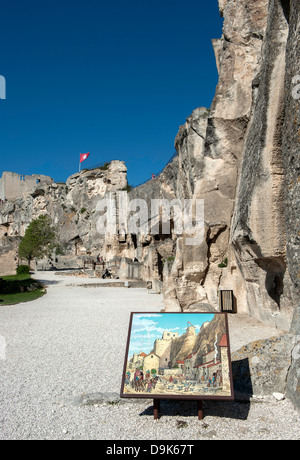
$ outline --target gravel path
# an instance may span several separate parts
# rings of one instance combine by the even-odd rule
[[[59,275],[50,272],[39,272],[37,277],[47,284],[48,295],[33,302],[11,306],[0,306],[0,336],[4,337],[6,344],[6,360],[0,358],[0,439],[51,439],[162,440],[233,439],[300,439],[300,417],[288,400],[278,401],[273,397],[255,398],[249,403],[204,401],[205,418],[202,422],[197,420],[195,403],[161,401],[161,418],[154,422],[152,400],[119,400],[119,396],[129,321],[130,311],[160,311],[163,307],[162,296],[148,294],[145,289],[82,287],[83,284],[100,283],[96,280]],[[269,337],[276,332],[246,317],[231,316],[230,321],[230,335],[232,351],[252,340]]]

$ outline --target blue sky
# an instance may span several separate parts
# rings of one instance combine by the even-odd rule
[[[114,159],[124,160],[128,168],[129,184],[137,185],[162,169],[174,152],[174,140],[180,126],[196,107],[210,107],[218,79],[211,39],[220,37],[222,33],[222,20],[219,15],[217,0],[191,0],[187,2],[176,0],[128,0],[58,0],[1,0],[1,48],[0,75],[5,76],[7,89],[6,100],[0,100],[0,129],[1,175],[4,170],[27,174],[44,174],[52,176],[57,182],[63,182],[72,174],[78,171],[79,153],[91,152],[83,167],[89,167]]]
[[[190,322],[196,329],[196,334],[198,334],[203,323],[211,320],[214,318],[214,314],[179,314],[174,313],[170,314],[134,314],[131,329],[131,337],[129,351],[129,358],[135,353],[141,353],[139,352],[149,353],[153,350],[153,346],[156,339],[161,339],[164,331],[173,332],[178,332],[179,337],[186,332],[186,328],[191,325],[187,323]]]

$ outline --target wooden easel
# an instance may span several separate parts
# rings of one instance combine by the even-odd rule
[[[160,401],[159,399],[155,399],[153,400],[154,406],[154,420],[157,420],[159,417]]]
[[[158,420],[159,416],[160,404],[160,399],[155,399],[153,400],[154,412],[154,420]],[[201,400],[197,400],[197,406],[198,416],[198,420],[203,420],[204,416],[203,415],[203,401]]]

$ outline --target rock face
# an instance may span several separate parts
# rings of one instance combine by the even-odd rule
[[[286,389],[286,379],[291,363],[292,336],[287,333],[279,337],[274,337],[267,340],[253,342],[243,347],[237,352],[233,353],[232,358],[233,379],[236,392],[245,395],[269,395],[274,392],[285,393]]]
[[[247,313],[266,323],[287,331],[291,325],[297,293],[289,271],[286,249],[286,219],[285,172],[283,154],[283,126],[285,122],[284,99],[285,93],[285,77],[289,63],[286,59],[289,31],[288,9],[283,1],[241,1],[235,2],[228,0],[219,3],[224,19],[223,38],[213,41],[219,72],[219,82],[213,104],[209,111],[196,110],[179,131],[175,144],[178,151],[178,163],[181,188],[173,181],[169,187],[179,198],[204,199],[205,207],[205,239],[201,245],[188,248],[184,236],[177,239],[176,258],[170,271],[164,275],[168,280],[165,291],[167,310],[193,309],[208,303],[213,310],[219,308],[218,289],[232,289],[237,297],[238,311]],[[194,128],[196,118],[201,119],[201,131]],[[290,226],[299,220],[292,219],[294,209],[289,218]],[[228,260],[227,267],[219,268],[224,259]],[[299,197],[294,187],[294,205]],[[292,180],[296,184],[298,179],[294,176]],[[292,235],[297,235],[297,231],[293,230]]]
[[[246,293],[248,305],[260,306],[262,297],[264,297],[264,306],[251,313],[264,321],[274,322],[280,328],[287,330],[291,320],[293,307],[292,299],[292,285],[286,264],[286,235],[284,215],[284,175],[282,155],[282,126],[284,118],[284,84],[286,61],[286,45],[289,28],[280,2],[271,2],[268,12],[268,22],[262,49],[262,61],[255,81],[256,93],[245,143],[243,159],[232,228],[232,244],[244,279],[248,280]],[[262,296],[262,291],[267,294]]]
[[[32,220],[43,214],[49,214],[57,231],[60,244],[65,256],[56,258],[55,264],[57,268],[82,266],[82,258],[92,254],[97,255],[103,245],[104,237],[97,232],[96,223],[98,218],[97,203],[108,193],[113,193],[117,190],[127,189],[127,169],[123,161],[113,161],[104,169],[99,168],[91,171],[85,170],[70,177],[66,184],[57,184],[44,181],[36,184],[27,195],[18,197],[12,201],[8,201],[1,205],[0,221],[1,253],[6,255],[6,259],[2,255],[0,263],[0,275],[14,274],[18,259],[18,245],[20,237],[24,236],[27,227]],[[53,262],[43,261],[42,268],[51,268]],[[9,256],[10,261],[9,265],[6,260]]]
[[[287,64],[286,68],[285,85],[285,114],[282,133],[282,150],[285,185],[284,189],[285,203],[284,209],[285,213],[287,256],[288,269],[295,288],[298,295],[296,299],[294,313],[291,330],[293,337],[292,361],[287,383],[287,394],[294,402],[297,407],[300,408],[300,306],[299,298],[300,278],[299,256],[300,252],[300,219],[299,206],[300,202],[299,197],[300,181],[299,177],[300,165],[299,145],[300,139],[300,121],[299,88],[294,94],[294,78],[296,77],[299,84],[300,54],[299,56],[300,40],[300,15],[299,2],[292,0],[286,3],[285,8],[285,12],[289,25],[290,30],[287,44],[286,59]]]
[[[0,271],[0,275],[11,275],[15,274],[18,266],[18,249],[21,239],[19,238],[3,237],[1,242],[0,251],[0,257],[2,270],[2,274]]]
[[[299,407],[300,314],[299,309],[299,224],[299,92],[292,86],[293,78],[299,74],[299,44],[300,4],[295,0],[238,0],[220,0],[219,4],[224,23],[222,39],[213,41],[219,75],[219,81],[212,107],[208,110],[202,108],[195,110],[180,129],[175,141],[178,156],[156,181],[134,191],[153,198],[203,199],[205,204],[205,239],[197,246],[187,246],[185,235],[171,235],[176,245],[173,263],[164,265],[163,274],[166,311],[219,309],[218,289],[232,289],[237,299],[237,311],[249,314],[267,324],[292,333],[293,338],[293,351],[289,350],[283,360],[288,363],[287,354],[293,353],[286,391]],[[289,370],[288,364],[281,375]]]
[[[278,0],[268,1],[229,0],[220,2],[220,10],[224,18],[223,37],[213,41],[219,73],[219,81],[212,107],[196,109],[179,131],[174,143],[179,156],[164,170],[160,177],[135,190],[130,196],[145,198],[148,202],[152,199],[204,200],[205,210],[204,241],[194,246],[188,244],[185,234],[169,234],[176,245],[172,263],[165,263],[158,274],[164,282],[163,286],[167,311],[219,309],[218,289],[233,290],[237,300],[238,311],[246,313],[268,324],[288,331],[292,321],[297,293],[289,272],[286,248],[286,220],[285,173],[283,155],[283,141],[285,78],[289,63],[286,59],[289,31],[289,21],[287,4]],[[152,245],[153,238],[149,237],[151,250],[157,254],[157,245]],[[159,236],[156,241],[163,245],[163,236]],[[294,202],[298,196],[295,191]]]

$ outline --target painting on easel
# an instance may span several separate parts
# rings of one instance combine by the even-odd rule
[[[228,326],[227,313],[132,313],[131,316],[122,382],[121,397],[133,398],[198,399],[211,399],[234,400]]]

